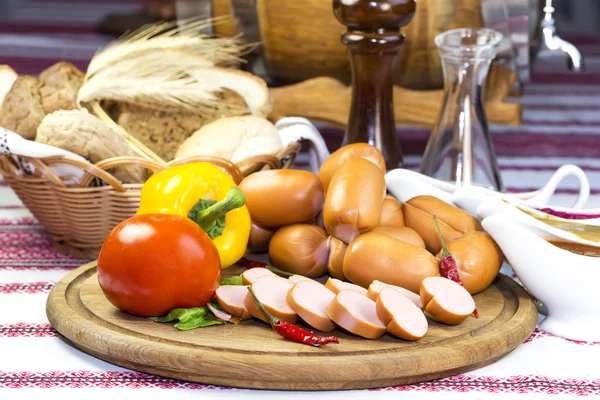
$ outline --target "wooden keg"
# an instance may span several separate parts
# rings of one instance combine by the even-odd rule
[[[331,76],[346,82],[350,81],[350,69],[345,47],[341,43],[340,38],[345,29],[334,17],[332,9],[332,0],[211,0],[213,17],[228,16],[233,18],[215,26],[216,33],[227,36],[242,32],[248,37],[261,42],[261,53],[269,77],[281,82],[296,82],[319,76]],[[479,0],[419,0],[414,18],[403,30],[408,38],[398,60],[394,78],[396,84],[412,89],[437,89],[443,86],[440,60],[434,41],[435,36],[447,30],[463,27],[483,27]]]

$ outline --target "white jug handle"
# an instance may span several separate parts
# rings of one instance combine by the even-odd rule
[[[579,190],[578,197],[574,204],[571,208],[580,209],[584,207],[588,200],[590,193],[590,186],[588,178],[584,171],[575,165],[567,164],[560,167],[553,175],[543,188],[539,190],[531,197],[527,199],[524,199],[526,203],[538,205],[548,205],[558,186],[566,177],[573,176],[577,178],[579,182]]]
[[[309,164],[312,172],[318,173],[320,166],[330,154],[323,138],[314,125],[307,119],[299,117],[287,117],[279,120],[275,125],[279,131],[284,148],[294,142],[304,141],[309,141]]]

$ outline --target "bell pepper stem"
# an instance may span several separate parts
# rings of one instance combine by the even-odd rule
[[[231,187],[225,198],[222,200],[203,210],[197,214],[196,221],[200,226],[211,226],[214,221],[226,215],[230,211],[242,207],[245,203],[245,198],[242,192],[236,187]]]

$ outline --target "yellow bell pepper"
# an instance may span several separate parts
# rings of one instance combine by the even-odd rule
[[[222,268],[226,268],[237,262],[245,253],[251,229],[251,217],[245,203],[245,198],[230,176],[212,164],[199,162],[172,167],[155,174],[145,182],[141,192],[140,206],[137,214],[154,214],[158,213],[175,214],[188,217],[196,222],[208,233],[219,253]]]

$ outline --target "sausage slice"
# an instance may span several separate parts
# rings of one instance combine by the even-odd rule
[[[250,285],[256,280],[261,277],[266,276],[278,276],[269,270],[265,268],[252,268],[245,271],[241,274],[244,285]]]
[[[308,281],[317,282],[312,279],[301,275],[293,275],[289,277],[288,280],[294,284],[295,284],[301,281]]]
[[[376,302],[376,309],[379,319],[387,325],[387,332],[402,339],[413,341],[420,339],[427,333],[428,327],[427,319],[422,311],[409,299],[391,287],[387,286],[381,290]]]
[[[294,311],[308,324],[314,328],[325,332],[329,332],[335,328],[334,324],[325,312],[327,306],[332,302],[335,297],[334,293],[318,282],[310,280],[302,280],[294,285],[287,295],[287,302]]]
[[[424,306],[424,310],[437,320],[444,323],[452,325],[457,324],[468,318],[472,314],[475,309],[475,303],[472,297],[466,289],[455,282],[445,278],[439,277],[429,277],[423,280],[420,290],[420,296]]]
[[[367,290],[364,288],[354,284],[346,282],[341,281],[337,279],[331,277],[326,281],[325,287],[332,291],[334,294],[338,294],[340,292],[345,290],[349,290],[357,292],[365,296],[367,295]]]
[[[244,304],[246,295],[248,294],[247,286],[229,285],[219,286],[215,293],[217,301],[223,310],[235,317],[242,319],[248,319],[252,317]]]
[[[422,308],[422,302],[420,296],[408,290],[398,286],[386,284],[386,283],[376,280],[371,283],[368,289],[367,295],[371,300],[376,301],[379,295],[383,288],[389,287],[399,292],[413,302],[418,308]]]
[[[255,280],[251,286],[258,299],[264,306],[274,317],[293,323],[297,322],[297,314],[288,304],[286,298],[288,292],[294,285],[286,279],[283,279],[277,276],[264,276]],[[256,303],[249,290],[243,303],[251,315],[268,323],[268,319]]]
[[[377,316],[376,303],[357,292],[350,290],[345,290],[338,293],[330,304],[326,307],[326,313],[331,320],[344,329],[356,335],[370,339],[377,339],[384,335],[386,331],[386,327]]]

